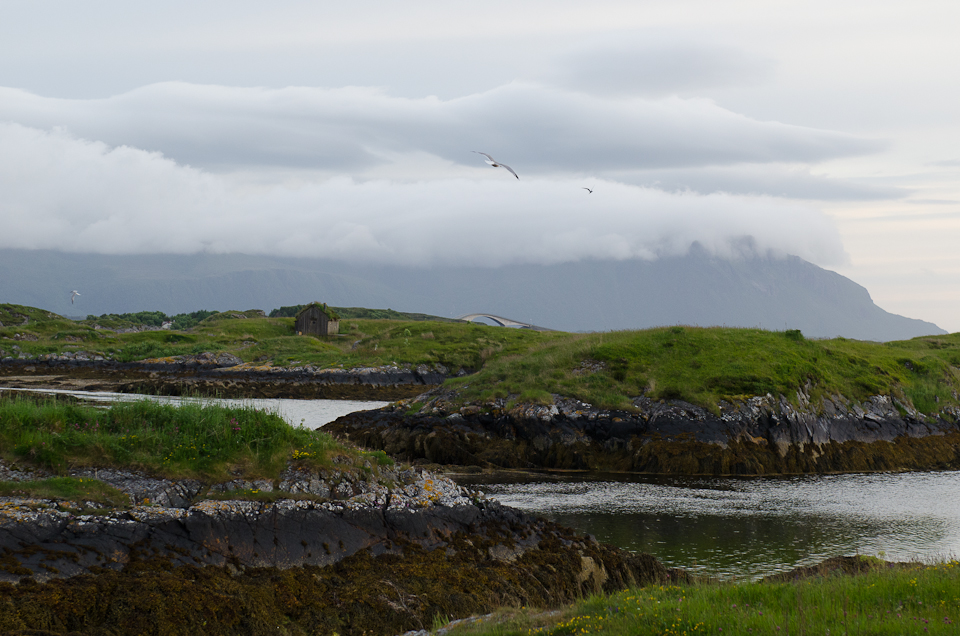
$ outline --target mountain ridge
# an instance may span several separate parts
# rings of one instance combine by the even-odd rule
[[[849,279],[796,257],[748,254],[732,259],[717,258],[695,244],[688,254],[649,261],[585,261],[547,265],[528,264],[496,267],[415,267],[234,254],[152,255],[106,255],[65,253],[46,250],[0,250],[0,301],[47,308],[65,316],[155,310],[173,313],[203,309],[272,308],[320,299],[334,306],[381,307],[452,317],[474,312],[487,312],[547,327],[569,331],[605,331],[679,324],[757,327],[773,330],[800,329],[807,337],[841,337],[884,341],[947,333],[933,323],[889,313],[874,304],[867,290]],[[71,288],[83,293],[73,306],[68,302]]]

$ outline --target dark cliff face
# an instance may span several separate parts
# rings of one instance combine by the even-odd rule
[[[921,415],[882,395],[859,405],[835,396],[814,407],[801,390],[797,408],[784,398],[756,397],[737,405],[721,404],[718,414],[680,401],[660,402],[644,398],[635,398],[636,413],[600,411],[573,400],[557,399],[555,406],[519,406],[507,412],[495,406],[484,411],[473,405],[450,414],[428,403],[418,415],[406,415],[404,403],[378,410],[348,415],[326,426],[325,430],[364,446],[382,450],[398,458],[446,464],[535,469],[567,469],[689,474],[769,474],[960,468],[960,413],[948,409],[935,418]]]

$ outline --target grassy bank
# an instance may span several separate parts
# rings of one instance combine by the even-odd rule
[[[594,334],[571,334],[532,346],[521,356],[504,354],[486,363],[477,375],[449,381],[466,401],[514,397],[525,402],[551,403],[553,394],[574,397],[595,405],[631,410],[630,397],[646,395],[655,399],[679,399],[714,409],[719,400],[735,401],[757,395],[782,394],[795,400],[797,388],[809,385],[814,403],[822,396],[842,395],[859,401],[876,394],[895,395],[905,405],[928,413],[948,404],[956,404],[955,393],[960,387],[960,334],[890,343],[874,343],[843,339],[809,340],[796,331],[774,332],[751,329],[675,327]]]
[[[333,457],[344,456],[359,461],[362,453],[342,445],[323,432],[292,427],[275,414],[252,409],[193,404],[175,406],[146,401],[113,404],[107,409],[60,401],[16,398],[0,399],[0,454],[7,463],[43,469],[62,476],[73,467],[107,467],[133,469],[172,479],[195,478],[208,482],[223,481],[238,478],[276,478],[291,457],[308,466],[333,466]],[[71,499],[70,488],[92,493],[93,484],[66,479],[59,482],[16,483],[6,489],[11,492],[42,495],[44,487],[66,490],[62,497]]]
[[[638,634],[675,635],[717,634],[725,636],[767,634],[860,634],[900,636],[904,634],[956,634],[960,624],[960,562],[955,560],[934,565],[894,567],[868,557],[859,557],[853,568],[862,572],[853,576],[827,566],[796,580],[742,584],[712,583],[654,586],[588,598],[555,614],[525,609],[505,611],[491,619],[451,628],[450,634],[484,636],[570,636],[582,634],[634,635]],[[445,622],[440,616],[437,627]]]
[[[755,329],[671,327],[632,331],[584,334],[522,330],[437,320],[396,320],[361,316],[380,316],[383,311],[351,309],[341,320],[341,335],[319,339],[294,333],[293,318],[270,318],[257,311],[219,313],[205,318],[190,329],[121,333],[97,328],[97,320],[73,322],[37,309],[0,304],[0,354],[36,357],[51,353],[84,352],[119,361],[133,361],[207,352],[228,352],[248,363],[293,367],[350,368],[383,365],[442,365],[453,371],[463,368],[479,373],[448,381],[462,402],[504,398],[526,402],[550,403],[555,395],[575,398],[603,408],[631,409],[630,399],[642,395],[657,399],[680,399],[716,410],[719,400],[736,401],[756,395],[782,394],[797,403],[796,389],[807,386],[814,404],[823,396],[841,396],[861,401],[877,393],[893,396],[906,408],[931,413],[958,402],[960,394],[960,333],[884,344],[843,339],[809,340],[796,330],[773,332]]]

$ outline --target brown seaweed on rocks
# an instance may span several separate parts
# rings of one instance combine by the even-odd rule
[[[452,407],[443,391],[428,392],[414,400],[423,407],[416,413],[410,411],[411,402],[400,402],[378,410],[349,414],[325,426],[325,431],[365,447],[378,450],[405,461],[489,468],[573,470],[701,475],[748,475],[960,469],[960,415],[953,406],[931,416],[903,408],[895,399],[877,395],[862,403],[852,403],[837,395],[813,406],[802,392],[804,407],[792,406],[784,397],[758,396],[737,404],[721,403],[718,414],[682,401],[657,401],[642,397],[634,399],[635,412],[606,411],[557,396],[553,405],[517,405],[507,410],[502,399],[489,404]]]
[[[513,605],[560,606],[588,594],[667,580],[671,574],[652,556],[625,552],[553,523],[507,507],[422,470],[399,470],[390,489],[372,486],[365,492],[344,493],[345,499],[281,499],[271,502],[231,500],[170,501],[167,505],[143,505],[91,515],[78,514],[50,500],[6,499],[0,505],[0,633],[34,634],[294,634],[337,633],[348,636],[395,634],[428,626],[436,615],[458,618]],[[333,491],[321,478],[288,470],[280,484]],[[112,473],[105,476],[137,495],[144,484]]]
[[[49,633],[116,634],[265,634],[286,633],[395,634],[429,625],[435,616],[463,617],[503,607],[524,605],[550,607],[568,603],[585,594],[621,589],[629,585],[666,581],[668,572],[653,557],[626,553],[554,526],[546,527],[538,546],[521,554],[512,554],[510,537],[525,529],[501,525],[481,535],[459,531],[449,536],[444,547],[430,550],[415,541],[397,540],[394,551],[376,556],[366,549],[327,566],[308,566],[285,569],[177,566],[168,558],[138,552],[121,571],[108,569],[68,579],[56,579],[40,584],[28,579],[18,585],[0,584],[0,629],[4,634],[14,630],[44,630]]]

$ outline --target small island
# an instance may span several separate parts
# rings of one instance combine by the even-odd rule
[[[489,612],[505,604],[553,606],[590,594],[669,579],[669,572],[651,556],[628,553],[511,509],[422,469],[395,464],[389,457],[339,443],[325,433],[290,427],[277,416],[253,410],[194,405],[176,407],[144,401],[97,408],[63,400],[16,398],[0,399],[0,630],[42,629],[52,633],[196,633],[259,633],[277,622],[294,633],[391,634],[428,625],[437,615],[458,616]]]

